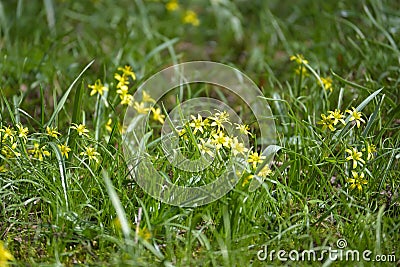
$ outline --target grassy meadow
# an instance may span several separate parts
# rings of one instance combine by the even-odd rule
[[[400,2],[386,0],[344,1],[208,0],[179,1],[171,0],[102,0],[80,1],[56,0],[30,1],[0,1],[0,267],[15,266],[392,266],[400,265],[400,194]],[[260,147],[260,127],[245,105],[226,90],[200,84],[177,88],[156,103],[151,93],[143,91],[139,100],[133,97],[141,84],[154,74],[172,65],[195,60],[219,62],[240,70],[254,81],[271,107],[280,149],[270,164],[265,165],[267,158]],[[180,186],[201,186],[215,181],[228,167],[226,163],[238,155],[246,165],[242,172],[236,174],[239,180],[234,188],[218,200],[198,207],[182,207],[170,205],[154,198],[141,188],[135,180],[132,162],[123,151],[124,135],[128,130],[123,118],[129,108],[149,117],[145,145],[150,161],[165,180]],[[229,105],[243,121],[237,124],[221,110],[190,117],[182,127],[176,130],[182,155],[194,161],[202,156],[212,160],[210,169],[193,176],[172,166],[164,154],[160,136],[161,126],[168,121],[168,113],[179,104],[197,97],[215,98]],[[247,143],[225,131],[228,124],[249,139]],[[359,251],[360,260],[344,258],[345,251]],[[344,255],[335,258],[321,252],[339,249]],[[263,183],[254,191],[249,188],[253,179],[260,179]],[[314,251],[318,257],[312,259],[302,257],[305,251]],[[284,258],[278,257],[278,250],[286,251]]]

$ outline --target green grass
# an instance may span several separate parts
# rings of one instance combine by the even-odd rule
[[[290,265],[374,266],[373,262],[318,261],[306,262],[259,261],[256,254],[265,245],[271,250],[300,251],[330,247],[336,250],[338,238],[347,240],[347,250],[372,250],[372,255],[396,255],[397,265],[400,259],[399,236],[400,81],[399,59],[400,5],[395,1],[251,1],[180,1],[180,11],[168,12],[163,1],[64,1],[58,0],[20,1],[0,1],[0,128],[23,126],[29,129],[27,141],[20,137],[1,141],[0,165],[8,169],[0,174],[0,239],[15,258],[10,266],[239,266]],[[258,85],[271,106],[282,149],[277,154],[271,167],[273,172],[254,193],[240,180],[234,189],[217,201],[195,208],[184,208],[167,205],[153,198],[140,188],[130,174],[131,164],[122,151],[123,142],[120,131],[126,107],[121,105],[114,76],[118,68],[129,64],[137,75],[136,81],[130,80],[131,95],[150,76],[168,66],[192,60],[210,60],[233,66],[244,72]],[[179,88],[164,98],[165,110],[169,112],[174,103],[201,96],[218,98],[236,109],[255,134],[259,131],[251,116],[244,115],[245,107],[221,88],[201,86]],[[356,148],[361,152],[367,143],[375,145],[378,151],[367,161],[367,151],[362,154],[366,163],[356,169],[368,182],[361,190],[351,190],[346,178],[351,176],[352,167],[346,149]],[[365,122],[358,128],[345,116],[346,126],[338,123],[334,132],[320,126],[321,115],[337,109],[344,111],[352,107],[362,111]],[[149,149],[162,170],[177,175],[164,158],[158,142],[160,123],[154,122]],[[98,78],[110,88],[103,97],[91,96],[89,88]],[[301,53],[309,62],[303,66],[309,76],[294,74],[298,64],[288,58]],[[185,9],[194,9],[200,20],[200,26],[181,23]],[[69,126],[84,123],[90,131],[88,137],[80,136]],[[51,154],[40,161],[34,158],[34,143]],[[83,154],[87,146],[98,151],[98,163]],[[332,93],[320,86],[321,78],[332,77]],[[46,126],[56,127],[61,134],[58,139],[46,133]],[[67,144],[71,149],[68,159],[59,151],[60,144]],[[257,151],[257,137],[249,141]],[[22,155],[9,154],[10,149]],[[0,267],[3,259],[0,245]],[[394,266],[393,261],[381,265]]]

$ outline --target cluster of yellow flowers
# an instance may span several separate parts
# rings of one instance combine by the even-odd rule
[[[356,168],[362,164],[364,164],[367,162],[362,158],[363,156],[363,152],[367,152],[367,156],[366,161],[370,160],[374,158],[374,154],[377,152],[376,147],[375,145],[366,142],[364,147],[360,152],[356,147],[350,148],[349,148],[345,150],[349,155],[346,159],[348,161],[353,161],[352,164],[352,171],[351,169],[352,178],[347,177],[346,181],[350,184],[350,188],[351,190],[355,188],[357,188],[360,192],[362,189],[362,185],[366,185],[368,180],[364,179],[365,175],[362,171],[357,173]]]
[[[200,24],[200,20],[199,20],[196,12],[190,9],[186,10],[185,10],[182,17],[182,22],[185,24],[190,24],[194,26],[199,26]],[[169,2],[165,4],[165,8],[170,12],[174,12],[180,10],[180,6],[177,0],[170,0]]]
[[[147,114],[150,110],[152,114],[151,118],[155,121],[157,121],[162,124],[164,123],[165,115],[162,114],[161,108],[157,107],[158,108],[150,107],[151,102],[152,103],[156,103],[156,102],[146,91],[142,91],[142,100],[139,102],[135,101],[133,106],[136,111],[140,114]]]
[[[298,54],[290,56],[290,61],[292,61],[296,62],[297,66],[295,70],[295,74],[299,76],[305,77],[309,76],[308,69],[307,71],[306,65],[308,65],[308,60],[306,60],[302,54]],[[324,88],[325,90],[329,90],[331,93],[333,90],[332,82],[333,84],[333,82],[331,77],[319,77],[320,81],[318,81],[318,84]]]
[[[136,80],[136,76],[131,67],[127,65],[123,67],[119,67],[116,69],[122,73],[115,73],[114,78],[117,82],[116,87],[117,91],[116,92],[119,96],[121,105],[132,105],[133,96],[129,92],[130,77],[132,80]],[[91,89],[90,96],[93,96],[97,94],[103,95],[104,91],[108,91],[108,88],[102,83],[100,79],[97,79],[94,84],[89,85],[87,87]]]
[[[130,77],[132,80],[136,80],[136,75],[133,71],[131,66],[126,65],[117,69],[121,73],[115,73],[114,77],[117,82],[115,87],[117,88],[116,92],[119,96],[121,105],[127,105],[131,106],[140,114],[147,114],[150,110],[152,114],[152,119],[161,123],[162,124],[164,123],[165,115],[163,115],[160,108],[149,107],[149,103],[155,103],[156,101],[145,91],[142,92],[142,100],[139,102],[134,99],[132,94],[129,93]],[[104,86],[100,80],[96,80],[94,84],[87,86],[92,90],[90,94],[92,96],[98,93],[98,94],[103,95],[103,91],[107,91],[109,89]],[[112,125],[112,120],[113,119],[109,118],[105,126],[108,132],[112,131],[111,123]],[[121,132],[124,130],[120,128]]]
[[[316,123],[322,125],[322,130],[324,130],[328,128],[332,131],[336,130],[335,126],[340,122],[344,125],[346,125],[345,121],[344,120],[345,115],[340,110],[336,109],[333,111],[328,111],[328,115],[324,114],[321,114],[321,121],[320,121]],[[363,116],[361,112],[357,111],[356,108],[352,107],[352,110],[346,110],[345,112],[350,114],[351,116],[349,120],[350,121],[354,121],[358,128],[360,127],[361,123],[365,123],[365,120],[361,117]]]
[[[295,74],[304,77],[309,76],[307,69],[305,66],[307,63],[308,65],[308,60],[306,60],[302,54],[295,54],[297,55],[292,55],[290,58],[291,61],[295,61],[297,64],[297,66],[295,70]]]
[[[46,157],[50,157],[51,153],[47,149],[46,142],[51,140],[57,142],[61,155],[68,159],[71,149],[67,144],[60,141],[61,134],[55,128],[47,126],[46,128],[46,132],[41,135],[42,137],[46,136],[48,138],[42,142],[36,138],[30,138],[28,128],[18,123],[15,127],[11,126],[3,126],[0,130],[0,154],[4,156],[7,161],[1,160],[0,163],[0,172],[5,172],[8,170],[7,165],[9,165],[11,161],[17,159],[23,155],[26,155],[32,159],[43,161]],[[100,155],[93,147],[85,146],[83,151],[79,155],[87,157],[89,161],[93,160],[99,162],[98,156]],[[71,129],[75,130],[79,136],[89,137],[89,131],[84,124],[72,124]],[[39,136],[36,133],[35,136]]]
[[[121,105],[132,105],[133,96],[128,92],[129,88],[129,82],[130,84],[129,77],[133,78],[132,79],[132,80],[136,80],[136,76],[131,67],[130,66],[127,66],[123,67],[119,67],[118,70],[122,72],[122,74],[118,73],[115,73],[114,77],[118,82],[116,86],[117,90],[118,91],[116,91],[119,96],[121,101]]]
[[[242,155],[247,157],[247,161],[251,167],[251,173],[244,177],[243,186],[247,184],[252,177],[254,176],[259,164],[266,158],[250,148],[245,147],[245,144],[239,140],[239,136],[230,136],[225,129],[225,124],[233,125],[229,118],[229,114],[225,111],[215,111],[217,112],[205,118],[204,118],[199,114],[196,116],[191,115],[191,120],[185,123],[182,128],[176,129],[182,142],[190,143],[192,136],[195,141],[198,149],[202,155],[207,154],[212,157],[216,157],[221,162],[223,162],[225,157],[231,154],[234,156]],[[250,129],[248,125],[244,124],[235,123],[234,126],[242,134],[249,136],[253,136],[249,131]],[[262,177],[266,177],[272,173],[267,164],[262,170],[257,173],[257,176]],[[238,175],[244,175],[244,173]]]

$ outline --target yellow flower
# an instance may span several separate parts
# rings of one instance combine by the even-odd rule
[[[214,121],[211,124],[212,127],[217,126],[218,131],[220,131],[220,129],[224,129],[223,123],[227,123],[231,124],[229,121],[229,114],[225,111],[221,112],[218,112],[214,114],[216,115],[209,118]]]
[[[18,157],[22,156],[20,155],[22,154],[16,151],[17,146],[17,142],[14,142],[11,146],[5,145],[2,148],[1,153],[8,158]]]
[[[165,115],[161,114],[161,110],[162,109],[158,108],[157,109],[151,108],[151,110],[153,114],[153,120],[158,121],[162,124],[164,123],[164,121]]]
[[[375,145],[367,143],[366,148],[362,149],[362,151],[367,151],[367,160],[373,159],[374,157],[374,153],[377,152],[376,147]]]
[[[207,153],[209,156],[214,157],[214,153],[211,151],[211,147],[212,149],[213,147],[209,140],[207,142],[205,141],[201,138],[200,137],[201,144],[197,144],[198,147],[201,153],[203,154]]]
[[[177,0],[170,0],[165,6],[167,10],[171,12],[179,9],[179,4]]]
[[[352,190],[357,187],[358,190],[361,191],[362,191],[362,185],[366,185],[368,183],[364,178],[364,173],[359,174],[356,172],[351,170],[353,178],[347,178],[347,182],[350,183],[351,183],[350,188]]]
[[[290,58],[291,61],[296,61],[296,63],[300,65],[304,64],[308,64],[308,60],[304,59],[304,56],[301,54],[295,54],[297,55],[292,55]]]
[[[103,95],[103,91],[107,91],[109,89],[102,84],[100,79],[97,79],[93,85],[88,85],[89,88],[92,89],[90,93],[90,96],[92,96],[96,94],[97,93],[101,95]]]
[[[126,75],[121,75],[117,73],[115,73],[114,77],[118,82],[116,86],[116,88],[123,88],[125,89],[126,87],[126,92],[128,88],[127,85],[129,84],[128,77],[124,76]],[[117,92],[118,94],[118,91]]]
[[[151,97],[147,92],[143,91],[142,92],[142,101],[145,102],[157,102],[152,98]]]
[[[7,267],[8,265],[8,261],[13,261],[14,259],[13,255],[11,254],[9,250],[8,250],[4,247],[3,242],[0,241],[0,267]]]
[[[21,153],[20,153],[16,151],[15,151],[17,147],[17,143],[13,143],[11,147],[11,149],[15,156],[17,157],[21,156]]]
[[[138,236],[142,238],[143,240],[148,241],[151,239],[152,235],[150,231],[146,228],[142,228],[144,229],[139,229],[138,234]]]
[[[44,146],[40,148],[39,144],[38,143],[34,143],[34,145],[33,149],[28,150],[28,153],[32,154],[34,158],[38,159],[39,161],[43,161],[44,156],[50,156],[50,152],[46,150],[45,151],[45,146]]]
[[[71,128],[76,130],[79,136],[85,135],[84,136],[88,137],[89,130],[87,130],[85,125],[84,124],[80,124],[78,125],[74,123],[73,123],[71,127]]]
[[[332,83],[332,79],[331,77],[323,78],[325,77],[320,77],[321,80],[324,88],[325,90],[329,90],[331,93],[333,90]],[[319,81],[318,80],[318,84],[321,85]]]
[[[27,137],[28,132],[29,132],[27,127],[23,127],[22,125],[18,124],[16,126],[18,129],[18,137],[22,138],[26,143]]]
[[[366,123],[365,122],[364,118],[363,120],[362,117],[362,113],[357,111],[354,107],[352,107],[353,111],[349,110],[346,110],[346,113],[349,113],[351,115],[350,120],[351,121],[355,121],[357,125],[357,128],[361,127],[360,126],[360,122]]]
[[[127,105],[131,106],[132,105],[133,97],[132,95],[128,94],[121,94],[120,96],[121,100],[120,104],[123,105]]]
[[[250,130],[249,126],[245,124],[241,124],[235,123],[236,127],[235,129],[239,130],[241,134],[242,133],[243,134],[252,136],[252,134],[248,131]]]
[[[346,159],[347,161],[353,160],[353,168],[354,170],[357,166],[358,162],[365,164],[365,162],[362,158],[362,152],[358,152],[357,148],[353,148],[352,150],[348,149],[345,150],[346,152],[350,154]]]
[[[136,80],[136,76],[134,72],[133,71],[131,66],[125,65],[127,66],[122,67],[124,68],[120,67],[117,69],[123,72],[123,76],[131,76],[133,80]]]
[[[62,155],[63,156],[65,156],[68,160],[68,153],[72,150],[66,145],[58,145],[59,148]]]
[[[321,116],[322,120],[316,123],[322,125],[322,130],[326,130],[324,129],[328,128],[332,131],[333,131],[337,130],[333,127],[333,119],[329,116],[324,115],[326,114],[321,114]]]
[[[243,187],[247,185],[254,176],[255,175],[248,174],[248,175],[244,177],[242,184]]]
[[[211,142],[215,145],[217,150],[221,149],[222,147],[223,146],[229,148],[231,143],[231,139],[227,136],[226,137],[223,131],[221,131],[212,135],[213,138]]]
[[[14,130],[9,126],[7,127],[2,127],[4,128],[0,129],[0,132],[5,133],[1,135],[3,135],[3,140],[10,139],[11,144],[12,143],[15,135],[15,130]]]
[[[258,172],[257,176],[262,177],[266,177],[272,174],[272,170],[270,169],[268,165],[266,165]]]
[[[295,74],[300,76],[300,75],[304,77],[308,77],[309,75],[307,69],[302,65],[298,66],[295,70]]]
[[[186,129],[184,128],[180,129],[176,129],[178,133],[179,137],[180,137],[186,134]]]
[[[262,162],[265,158],[265,156],[262,156],[257,153],[259,152],[255,152],[251,153],[248,157],[248,160],[247,160],[250,164],[251,162],[254,169],[258,163],[262,163]]]
[[[8,170],[5,165],[0,165],[0,173],[3,173],[8,171]],[[1,265],[1,260],[0,263]]]
[[[192,10],[187,10],[184,15],[183,19],[183,23],[186,24],[192,24],[193,26],[197,26],[201,23],[200,22],[198,18],[196,13]]]
[[[345,121],[343,119],[345,116],[339,111],[341,110],[336,109],[333,111],[328,111],[329,115],[328,118],[332,119],[333,126],[334,125],[335,125],[339,122],[340,122],[344,125],[345,125]]]
[[[128,87],[125,85],[120,86],[122,87],[118,87],[119,89],[115,92],[120,95],[120,98],[123,94],[124,95],[128,94]]]
[[[150,108],[143,106],[145,105],[144,102],[138,103],[139,102],[135,102],[134,105],[134,109],[140,114],[147,114],[150,109]]]
[[[59,137],[57,136],[61,134],[55,129],[57,128],[54,128],[47,126],[46,129],[47,134],[52,137],[57,138]]]
[[[106,130],[109,132],[113,131],[112,130],[112,126],[111,128],[112,123],[112,119],[110,118],[109,118],[105,126]]]
[[[190,127],[194,128],[193,134],[196,134],[197,131],[201,131],[199,132],[204,133],[204,131],[203,127],[207,125],[208,123],[208,119],[203,120],[200,114],[198,114],[197,120],[192,114],[191,117],[193,121],[190,123],[189,124]]]
[[[100,155],[93,147],[85,147],[85,151],[80,153],[81,156],[87,156],[89,160],[89,162],[92,160],[96,161],[97,164],[99,161],[100,160],[96,157]]]
[[[234,137],[231,142],[231,147],[233,155],[235,156],[240,153],[240,154],[244,155],[248,150],[244,145],[244,144],[239,142],[237,137]]]

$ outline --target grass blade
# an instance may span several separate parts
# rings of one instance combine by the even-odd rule
[[[64,197],[66,206],[66,209],[69,210],[69,204],[67,192],[66,172],[65,169],[66,171],[64,160],[60,150],[57,145],[53,142],[50,142],[49,144],[53,149],[55,152],[56,157],[58,162],[60,173],[61,182],[63,190]]]
[[[60,100],[55,108],[55,109],[49,120],[46,124],[45,127],[51,125],[52,123],[55,119],[58,114],[64,106],[65,103],[72,89],[76,83],[87,69],[93,64],[94,60],[93,60],[88,64],[86,66],[72,83]]]
[[[130,235],[131,231],[127,217],[124,209],[117,194],[109,177],[106,171],[104,170],[102,171],[103,179],[104,179],[108,194],[115,209],[121,226],[122,231],[126,241],[131,241]]]

